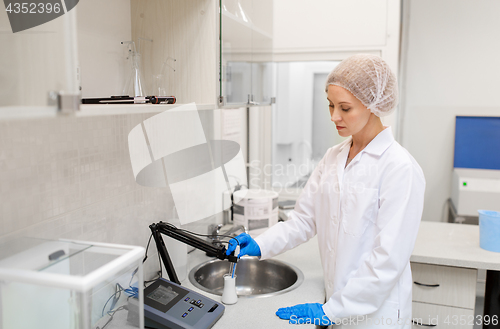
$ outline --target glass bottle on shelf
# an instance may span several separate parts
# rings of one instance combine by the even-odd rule
[[[125,41],[121,44],[128,44],[128,50],[129,72],[125,81],[123,89],[122,95],[135,96],[147,96],[143,85],[144,83],[144,79],[142,75],[141,64],[141,54],[136,50],[135,41]]]

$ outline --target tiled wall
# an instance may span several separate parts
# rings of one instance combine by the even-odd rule
[[[133,127],[154,114],[132,114],[124,115],[89,117],[60,117],[44,119],[0,121],[0,243],[21,236],[55,239],[62,238],[146,246],[150,234],[148,225],[154,222],[169,220],[175,216],[172,197],[169,189],[142,187],[135,182],[130,163],[127,140],[128,133]],[[157,257],[148,257],[145,276],[150,277],[158,268]],[[156,251],[153,244],[149,254],[153,255]]]

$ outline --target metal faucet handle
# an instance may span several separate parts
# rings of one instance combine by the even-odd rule
[[[237,232],[240,231],[243,233],[248,233],[248,229],[245,226],[241,225],[236,225],[238,226],[234,226],[226,232],[225,231],[225,235],[233,235],[235,238],[238,235]]]
[[[209,232],[212,236],[212,238],[216,238],[219,235],[220,231],[220,229],[224,226],[221,224],[211,224],[209,227]]]

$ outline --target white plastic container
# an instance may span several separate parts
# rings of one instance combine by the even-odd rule
[[[144,255],[144,248],[132,246],[60,240],[55,241],[28,238],[16,240],[0,246],[0,329],[35,328],[68,329],[89,329],[103,326],[107,323],[106,328],[144,328],[143,277],[142,259]],[[136,286],[138,298],[128,298]]]
[[[227,305],[231,305],[237,303],[238,299],[238,297],[236,291],[236,275],[232,278],[230,274],[226,274],[223,276],[224,280],[224,285],[222,297],[222,303],[226,304]]]
[[[234,225],[244,225],[248,230],[250,235],[254,237],[264,232],[268,228],[274,225],[278,222],[278,193],[273,191],[258,189],[249,189],[247,190],[240,190],[234,193],[233,198],[239,201],[233,205],[233,213]]]

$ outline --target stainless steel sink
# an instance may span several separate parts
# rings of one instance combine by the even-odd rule
[[[264,260],[260,261],[256,258],[252,257],[243,257],[237,262],[236,275],[236,288],[238,296],[243,297],[266,297],[281,294],[295,289],[301,285],[304,279],[303,273],[299,269],[294,266],[281,261],[273,260]],[[218,295],[222,295],[223,289],[223,275],[228,273],[230,265],[228,261],[212,260],[201,264],[192,269],[189,274],[189,281],[196,287],[207,292]]]

